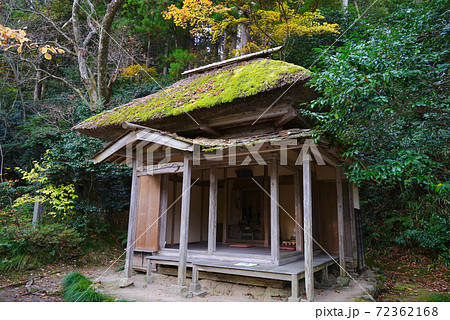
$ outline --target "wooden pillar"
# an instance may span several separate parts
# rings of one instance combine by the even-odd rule
[[[175,174],[175,178],[173,181],[173,187],[172,191],[173,197],[172,201],[173,203],[171,213],[172,218],[171,223],[171,240],[170,244],[173,245],[174,245],[174,233],[176,214],[176,206],[175,202],[177,198],[176,195],[177,189],[177,185],[176,176]]]
[[[336,179],[337,201],[337,207],[338,225],[338,229],[339,251],[340,274],[341,278],[346,276],[345,267],[345,237],[344,224],[343,201],[342,181],[341,176],[341,168],[336,166]]]
[[[204,238],[203,236],[204,216],[204,187],[202,183],[201,185],[201,195],[200,218],[200,242],[202,242]],[[201,170],[201,182],[203,182],[204,170]]]
[[[160,201],[160,222],[159,245],[159,249],[163,249],[165,247],[166,241],[167,218],[168,198],[168,187],[169,178],[168,174],[164,174],[161,176]]]
[[[270,188],[271,204],[270,209],[271,225],[271,257],[273,262],[278,265],[279,263],[280,252],[279,233],[279,184],[278,165],[278,161],[274,158],[270,163]]]
[[[229,204],[228,189],[227,172],[227,168],[224,168],[224,194],[223,223],[222,242],[224,246],[227,242],[227,231],[228,225],[227,227],[228,219],[228,210]]]
[[[304,221],[304,250],[305,272],[305,282],[306,296],[308,301],[314,301],[314,281],[313,258],[313,239],[312,216],[312,188],[311,173],[310,160],[308,155],[304,155],[303,164],[303,203],[304,211],[303,209]]]
[[[294,195],[295,215],[296,247],[296,251],[303,252],[303,234],[302,223],[303,217],[302,202],[301,200],[302,196],[302,192],[300,184],[300,175],[299,171],[294,171]]]
[[[349,197],[349,215],[350,221],[352,249],[352,257],[353,261],[352,264],[352,268],[355,269],[357,268],[357,252],[356,233],[356,229],[354,201],[354,187],[353,183],[349,182],[348,181]]]
[[[184,165],[182,187],[181,219],[180,220],[180,237],[179,254],[178,277],[178,283],[177,283],[179,287],[186,287],[186,272],[187,256],[188,244],[189,222],[190,196],[191,180],[191,176],[192,162],[186,153],[184,156]]]
[[[264,166],[264,187],[265,191],[263,195],[264,199],[264,215],[263,219],[264,223],[264,247],[269,247],[270,231],[270,197],[266,194],[271,192],[270,191],[270,181],[268,177],[268,166]]]
[[[288,300],[290,302],[298,302],[301,300],[300,295],[300,289],[298,275],[296,274],[291,274],[291,295]]]
[[[217,170],[214,168],[210,168],[210,178],[209,201],[209,213],[208,236],[208,254],[213,254],[214,251],[216,251],[216,245],[217,223],[217,191],[218,187],[217,178]]]
[[[126,257],[125,266],[125,277],[129,279],[132,275],[133,260],[134,250],[135,234],[136,228],[137,208],[138,204],[138,194],[139,178],[137,175],[137,162],[134,158],[132,162],[133,164],[132,182],[131,189],[130,205],[129,214],[128,230],[127,239]]]

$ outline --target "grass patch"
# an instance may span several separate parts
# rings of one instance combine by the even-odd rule
[[[65,301],[70,302],[101,302],[114,301],[114,298],[99,292],[97,292],[93,286],[93,282],[81,274],[76,272],[73,272],[66,276],[62,284],[63,288],[63,293]]]

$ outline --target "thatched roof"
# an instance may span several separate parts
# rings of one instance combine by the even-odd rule
[[[215,107],[232,102],[238,99],[254,96],[258,94],[287,86],[298,80],[307,80],[310,76],[310,72],[302,67],[281,61],[260,58],[255,60],[241,62],[218,69],[199,74],[195,74],[151,95],[134,100],[127,104],[98,114],[82,122],[73,128],[79,132],[92,136],[102,137],[102,132],[114,130],[125,122],[129,122],[151,126],[152,121],[163,118],[176,116],[198,109]]]

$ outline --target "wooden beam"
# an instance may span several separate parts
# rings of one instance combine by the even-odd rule
[[[205,132],[213,136],[221,137],[221,133],[207,125],[203,124],[201,125],[200,126],[200,130]]]
[[[159,248],[161,249],[165,247],[166,241],[167,218],[168,198],[168,188],[169,176],[167,175],[163,175],[162,177],[161,175],[160,202],[160,223],[159,244]]]
[[[341,176],[341,167],[336,167],[336,179],[337,201],[337,205],[338,227],[339,253],[340,267],[340,274],[341,278],[346,276],[345,267],[345,229],[344,224],[343,201],[342,181]]]
[[[136,141],[136,133],[134,132],[129,132],[129,133],[125,135],[117,141],[110,145],[94,156],[93,161],[95,163],[99,163],[105,160],[109,157],[117,152],[121,149],[127,146],[127,145]]]
[[[183,72],[182,75],[186,75],[199,72],[204,72],[208,70],[214,69],[239,62],[239,61],[243,61],[253,59],[257,57],[267,56],[268,55],[278,51],[282,49],[284,47],[282,46],[278,46],[273,48],[267,49],[253,53],[248,54],[217,62],[200,67],[188,70]]]
[[[296,118],[298,114],[298,112],[296,109],[292,108],[290,108],[285,114],[276,121],[274,125],[276,129],[277,128],[280,127],[292,120]]]
[[[278,163],[277,159],[273,159],[269,165],[270,173],[270,188],[271,206],[271,210],[270,214],[271,218],[271,257],[274,264],[278,265],[280,257],[279,229],[279,184]]]
[[[180,227],[180,235],[179,254],[178,277],[178,286],[182,287],[186,286],[186,272],[187,254],[188,244],[189,222],[190,197],[192,162],[187,154],[184,157],[184,169],[183,173],[182,194],[181,212]]]
[[[137,212],[138,200],[138,192],[139,178],[137,175],[137,162],[134,158],[133,163],[133,169],[131,191],[128,226],[127,243],[126,253],[125,270],[125,277],[129,279],[132,275],[133,263],[134,248],[136,225]]]
[[[193,151],[193,144],[173,138],[173,137],[156,132],[145,130],[136,131],[136,136],[137,140],[145,141],[165,146],[184,151]]]
[[[233,114],[229,114],[217,116],[208,120],[205,124],[211,127],[218,127],[235,126],[241,124],[254,122],[255,120],[259,118],[259,122],[271,120],[275,118],[278,118],[286,113],[286,106],[275,105],[261,117],[261,113],[265,111],[266,107],[263,107],[248,111],[238,112],[234,112]],[[191,124],[187,123],[183,128],[183,132],[191,130],[198,130],[199,128],[197,124],[193,123]]]
[[[295,215],[295,219],[296,241],[296,250],[303,253],[303,235],[302,222],[303,218],[302,201],[301,202],[302,196],[302,192],[300,182],[300,174],[298,169],[294,173],[294,197]]]
[[[335,168],[339,165],[339,161],[335,158],[328,152],[317,144],[316,146],[318,151],[319,151],[320,155],[324,161],[325,162],[329,164],[331,166]]]
[[[138,169],[138,176],[148,175],[152,175],[165,174],[183,172],[183,162],[171,162],[169,163],[159,164],[155,165],[143,166]]]
[[[213,254],[214,251],[216,251],[216,243],[217,221],[217,192],[218,188],[217,173],[217,169],[211,167],[210,173],[210,177],[209,200],[209,213],[208,236],[208,254]]]
[[[310,161],[306,158],[309,158],[305,155],[303,159],[303,203],[304,211],[303,209],[304,221],[304,249],[305,271],[305,284],[306,296],[308,301],[314,301],[314,281],[313,258],[313,239],[312,216],[312,192],[311,169]]]

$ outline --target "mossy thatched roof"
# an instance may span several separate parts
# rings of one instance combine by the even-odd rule
[[[232,102],[237,99],[249,97],[288,85],[297,80],[305,80],[311,76],[309,70],[299,66],[281,61],[266,59],[256,59],[201,74],[193,75],[151,95],[134,100],[127,104],[98,114],[78,124],[74,129],[81,132],[86,133],[113,126],[119,126],[124,122],[130,122],[138,124],[148,124],[153,120],[171,116],[175,116],[201,108],[209,108]]]

